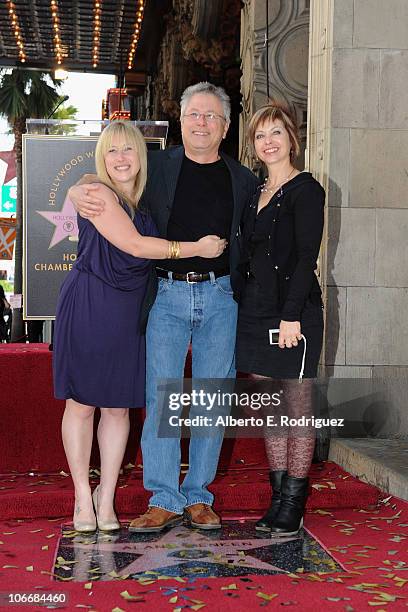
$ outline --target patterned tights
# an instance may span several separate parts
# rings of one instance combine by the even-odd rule
[[[301,478],[307,477],[313,457],[315,442],[315,429],[310,426],[290,426],[286,427],[277,427],[275,431],[271,428],[264,428],[264,434],[265,444],[269,465],[271,471],[282,470],[287,470],[289,476]],[[281,413],[291,418],[309,417],[313,416],[312,403],[313,379],[304,379],[301,384],[298,379],[275,380],[255,374],[250,374],[251,379],[258,382],[262,380],[267,381],[268,389],[273,382],[273,387],[282,392],[282,407]],[[268,414],[274,413],[268,410]]]

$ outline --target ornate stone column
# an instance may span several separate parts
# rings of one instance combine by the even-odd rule
[[[305,166],[324,187],[328,198],[330,197],[329,185],[330,167],[331,106],[332,92],[332,75],[333,21],[333,0],[317,1],[312,0],[310,27],[309,62],[309,91],[308,100],[307,147],[305,157]],[[323,302],[326,307],[324,311],[326,325],[327,303],[327,252],[329,220],[328,215],[329,206],[326,206],[324,232],[318,265],[318,275],[323,294]],[[326,363],[326,357],[327,325],[324,337],[321,359],[322,366]]]
[[[284,101],[295,113],[300,130],[302,145],[304,150],[306,143],[308,66],[309,3],[305,0],[244,0],[241,16],[241,35],[242,81],[243,109],[240,134],[240,160],[252,166],[245,140],[245,133],[249,116],[258,108],[267,102],[268,97]],[[304,167],[303,153],[297,165]],[[268,25],[266,22],[268,8]]]
[[[241,67],[242,73],[241,82],[242,104],[242,111],[240,115],[239,138],[239,156],[241,163],[251,168],[254,167],[255,162],[252,156],[251,151],[246,138],[246,131],[249,120],[253,113],[255,84],[254,79],[254,48],[256,36],[254,30],[254,14],[255,4],[254,0],[244,0],[241,16],[241,39],[240,43],[241,53]]]

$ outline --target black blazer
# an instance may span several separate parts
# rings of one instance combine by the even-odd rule
[[[309,172],[302,172],[293,179],[272,197],[268,205],[273,207],[267,247],[256,259],[257,279],[263,287],[277,286],[281,318],[288,321],[299,321],[307,298],[321,306],[321,292],[315,272],[316,264],[323,232],[325,191]],[[255,224],[260,186],[254,195],[250,204],[244,211],[242,223],[242,255],[238,268],[242,277],[246,277],[250,264],[250,240]]]
[[[178,146],[161,151],[149,151],[148,156],[148,176],[146,188],[141,203],[141,207],[149,211],[158,229],[160,237],[165,238],[167,234],[167,227],[175,197],[176,189],[184,155],[184,147]],[[231,282],[234,293],[238,292],[243,279],[236,268],[241,257],[241,253],[239,244],[240,222],[244,208],[250,201],[259,181],[251,171],[224,153],[219,152],[230,173],[234,204],[231,231],[229,240],[230,256]],[[157,278],[153,267],[149,280],[145,298],[141,313],[141,327],[145,329],[149,312],[154,302],[157,291]]]

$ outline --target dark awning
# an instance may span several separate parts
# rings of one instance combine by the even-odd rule
[[[61,67],[67,70],[100,72],[122,74],[129,70],[128,62],[133,40],[135,35],[138,16],[143,18],[140,36],[134,56],[131,70],[148,72],[153,50],[159,43],[162,16],[169,9],[169,0],[72,0],[14,0],[13,2],[4,0],[0,5],[0,66],[21,66],[26,68],[51,69],[58,67],[57,54],[61,54]],[[95,52],[97,56],[96,62],[94,56]]]

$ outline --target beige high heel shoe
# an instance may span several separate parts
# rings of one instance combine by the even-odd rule
[[[99,518],[98,511],[98,504],[99,484],[93,492],[92,497],[93,502],[96,516],[96,520],[98,527],[99,531],[114,531],[120,529],[120,524],[116,517],[112,520],[108,521],[103,521]]]
[[[90,522],[77,520],[74,517],[73,522],[74,530],[80,533],[90,533],[95,532],[97,527],[97,523],[96,516],[94,516],[94,520],[88,521]]]

